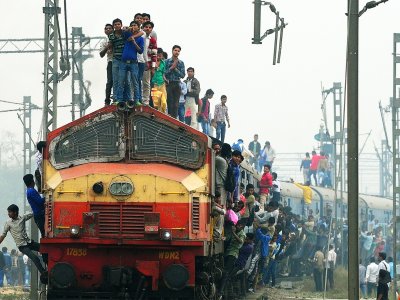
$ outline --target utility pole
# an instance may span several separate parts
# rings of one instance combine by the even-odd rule
[[[393,197],[393,261],[394,259],[393,266],[394,277],[393,284],[394,286],[392,290],[395,299],[396,299],[397,281],[397,274],[396,270],[397,258],[397,209],[398,209],[397,204],[400,198],[400,176],[397,174],[400,170],[400,156],[399,152],[400,148],[400,127],[399,123],[400,119],[400,79],[397,74],[400,69],[400,54],[396,51],[400,50],[400,33],[394,33],[393,40],[393,95],[391,99],[392,119],[392,141],[393,165],[392,163],[393,170],[392,175]]]
[[[359,299],[359,255],[358,246],[359,214],[358,203],[359,199],[358,172],[358,152],[359,154],[358,144],[358,76],[359,28],[359,0],[348,0],[348,13],[347,68],[347,104],[348,164],[348,256],[349,266],[348,273],[351,278],[348,282],[348,299]]]

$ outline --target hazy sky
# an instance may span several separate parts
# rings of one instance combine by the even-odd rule
[[[147,12],[151,14],[158,37],[158,45],[170,53],[173,44],[182,45],[181,57],[186,67],[193,66],[202,88],[202,95],[209,87],[215,91],[213,105],[219,102],[221,94],[227,94],[232,126],[228,131],[227,138],[230,143],[240,137],[249,142],[255,132],[259,133],[261,141],[269,140],[278,152],[301,152],[310,150],[318,144],[312,137],[318,132],[321,121],[321,81],[325,88],[330,88],[335,80],[344,83],[346,35],[346,0],[274,0],[274,4],[289,24],[284,34],[281,64],[272,66],[273,36],[268,36],[261,45],[250,44],[253,33],[253,5],[251,0],[211,0],[193,1],[157,0],[139,1],[67,0],[69,33],[72,26],[81,27],[87,36],[102,36],[104,25],[119,16],[128,25],[136,12]],[[400,32],[399,14],[400,0],[391,0],[364,14],[360,20],[360,134],[374,130],[365,150],[372,152],[372,140],[378,145],[383,137],[383,132],[378,109],[379,99],[387,106],[392,89],[392,64],[393,32]],[[31,95],[35,104],[42,106],[43,90],[43,54],[1,54],[0,59],[0,99],[21,102],[24,95]],[[28,38],[43,37],[44,17],[42,10],[45,1],[29,1],[16,0],[7,2],[0,11],[0,19],[5,29],[0,34],[0,38]],[[106,61],[95,53],[95,57],[86,61],[84,65],[85,80],[90,80],[93,103],[88,112],[98,109],[103,105],[106,74]],[[12,131],[22,139],[22,128],[15,113],[2,113],[2,133]],[[71,100],[71,86],[70,78],[59,84],[59,105],[69,104]],[[262,8],[262,32],[274,26],[274,17],[267,7]],[[59,108],[59,126],[72,120],[68,108]],[[33,133],[39,132],[41,112],[34,112]],[[0,110],[16,108],[16,106],[0,103]],[[328,119],[332,121],[332,106],[328,105]],[[361,10],[366,1],[359,1]],[[333,101],[331,96],[327,100],[330,105]],[[366,136],[361,136],[360,143]]]

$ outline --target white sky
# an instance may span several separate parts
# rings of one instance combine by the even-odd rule
[[[227,132],[227,139],[230,143],[240,137],[248,143],[255,132],[259,133],[261,142],[268,139],[278,152],[300,152],[309,151],[318,144],[312,137],[318,132],[321,121],[321,81],[325,88],[331,88],[334,81],[344,82],[346,33],[346,0],[305,0],[301,1],[277,0],[272,1],[289,24],[284,33],[281,65],[272,66],[273,36],[268,36],[261,45],[252,45],[253,27],[253,1],[211,0],[194,1],[158,0],[138,1],[68,0],[69,33],[72,26],[81,27],[87,36],[102,36],[104,25],[119,16],[125,24],[130,22],[136,12],[147,12],[151,14],[158,37],[158,45],[170,53],[171,45],[178,44],[182,46],[181,58],[187,67],[193,66],[202,87],[202,94],[210,87],[216,92],[212,105],[218,103],[221,94],[227,94],[232,126]],[[400,10],[400,0],[391,0],[364,14],[360,20],[360,133],[373,132],[365,151],[373,152],[372,141],[379,145],[383,135],[378,106],[378,101],[388,104],[392,89],[392,64],[393,32],[400,32],[399,14]],[[30,95],[35,104],[42,106],[43,88],[42,84],[43,54],[2,54],[0,58],[0,100],[22,102],[23,96]],[[0,34],[0,39],[43,37],[44,17],[42,10],[45,1],[14,0],[2,5],[0,19],[4,29]],[[95,58],[86,61],[84,65],[85,80],[90,80],[93,103],[88,112],[98,109],[103,105],[106,74],[106,61],[95,54]],[[0,132],[12,131],[22,140],[22,127],[15,113],[1,113],[2,125]],[[63,106],[71,101],[70,78],[60,83],[58,104]],[[274,17],[267,7],[262,8],[262,32],[274,26]],[[59,108],[59,126],[72,120],[68,108]],[[41,112],[34,112],[33,133],[38,132],[41,120]],[[16,106],[0,103],[0,110],[16,108]],[[333,112],[330,104],[327,118],[332,121]],[[366,1],[359,1],[361,10]],[[332,104],[333,100],[330,95],[327,102]],[[360,147],[365,137],[360,136]],[[331,124],[330,133],[334,132]]]

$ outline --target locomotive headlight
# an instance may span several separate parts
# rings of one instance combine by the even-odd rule
[[[172,240],[172,233],[170,229],[161,229],[160,234],[160,239],[163,240]]]
[[[75,238],[79,237],[80,233],[80,226],[78,225],[74,225],[70,227],[70,233],[71,237]]]

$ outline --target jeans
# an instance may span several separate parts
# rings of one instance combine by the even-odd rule
[[[376,297],[377,291],[377,287],[376,283],[371,282],[367,282],[367,293],[369,298],[373,297],[374,298]]]
[[[2,269],[0,269],[0,287],[3,287],[4,275],[4,270]]]
[[[42,265],[39,258],[33,251],[37,251],[38,252],[40,247],[39,243],[32,241],[31,243],[25,246],[22,246],[18,247],[19,251],[26,255],[30,258],[37,268],[40,273],[42,274],[46,271],[44,267]],[[47,262],[47,254],[43,254],[43,260],[46,264]]]
[[[127,93],[131,94],[130,93],[130,89],[128,84],[127,86],[128,79],[127,77],[130,73],[130,77],[133,88],[134,98],[132,98],[136,101],[141,101],[141,96],[139,92],[138,79],[138,64],[133,62],[129,63],[121,62],[119,69],[118,83],[117,98],[116,96],[117,101],[126,101],[130,99],[130,97],[125,98]]]
[[[45,221],[45,215],[43,214],[39,215],[34,215],[34,220],[41,234],[42,239],[45,235],[45,231],[44,227]]]
[[[25,264],[25,272],[24,285],[25,287],[29,287],[30,285],[30,269],[28,264]]]
[[[223,143],[225,139],[226,125],[226,123],[224,122],[217,122],[216,137],[218,139]]]
[[[210,125],[208,120],[202,119],[201,121],[202,129],[203,133],[207,135],[209,135],[209,127]]]
[[[142,82],[143,76],[145,69],[145,63],[140,63],[139,61],[138,66],[138,75],[137,79],[139,91],[139,96],[141,100],[142,98]]]
[[[168,113],[171,117],[176,118],[177,118],[178,114],[179,100],[181,93],[180,81],[172,81],[168,83],[167,88],[167,105]]]
[[[313,273],[316,289],[316,291],[323,291],[323,276],[322,271],[316,268],[314,268]]]
[[[107,79],[105,95],[106,95],[105,100],[106,104],[110,104],[111,91],[113,86],[113,78],[112,65],[112,61],[109,61],[107,64]]]
[[[271,286],[275,286],[276,270],[276,261],[275,259],[271,259],[270,258],[269,263],[266,269],[264,269],[263,276],[263,281],[265,284],[269,284],[270,280],[270,276],[272,280]]]
[[[360,283],[360,288],[362,297],[365,298],[367,297],[367,284],[365,283]]]
[[[223,276],[221,282],[220,290],[219,294],[223,294],[224,292],[225,287],[229,279],[231,278],[233,269],[234,269],[234,265],[236,260],[236,257],[231,255],[229,255],[224,258],[224,267]]]
[[[179,103],[178,114],[179,119],[181,122],[185,122],[185,103]]]

